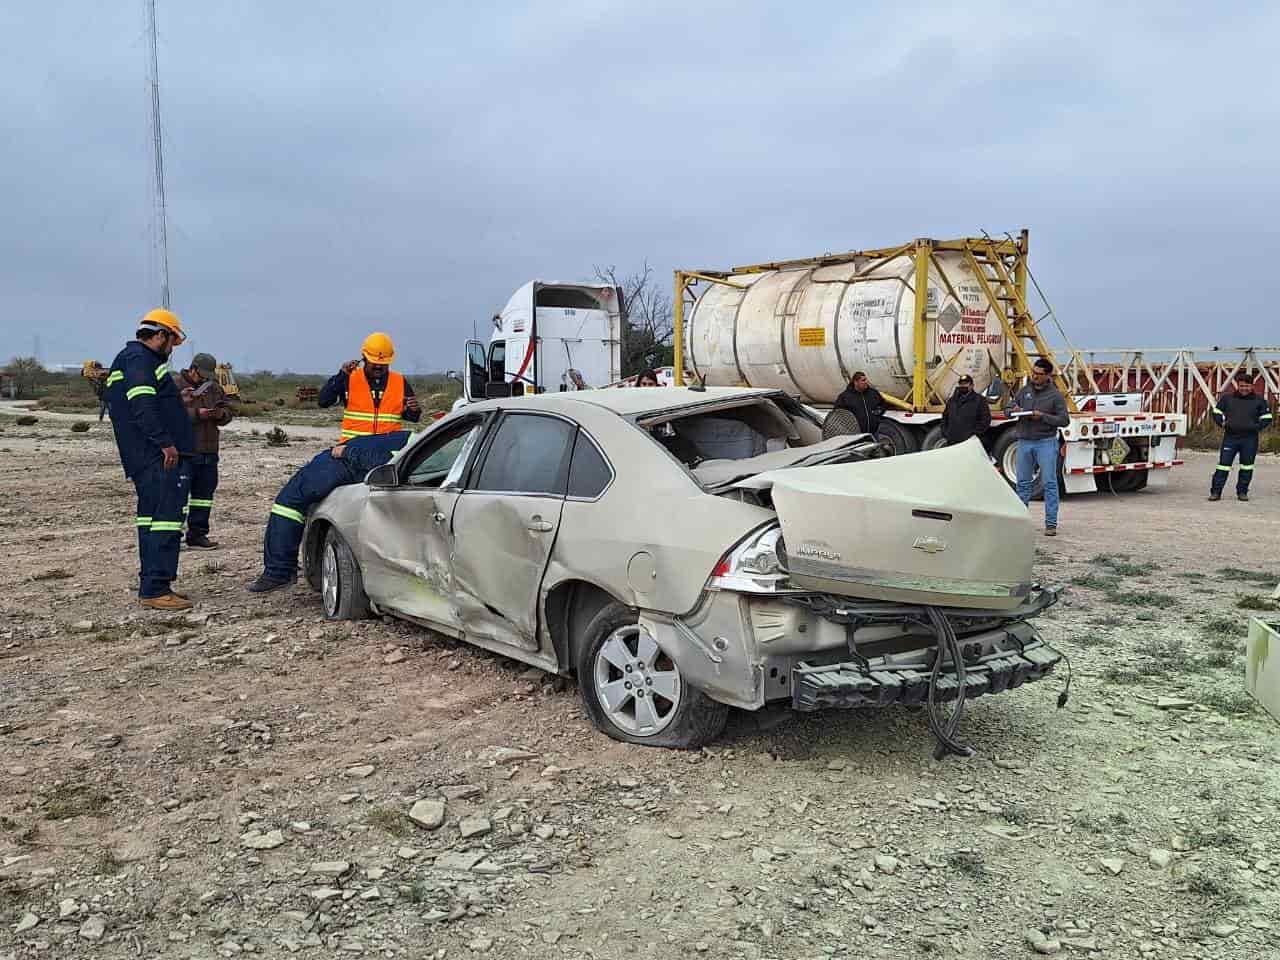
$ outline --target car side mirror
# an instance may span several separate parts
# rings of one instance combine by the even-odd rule
[[[398,471],[395,464],[388,463],[377,466],[367,474],[365,482],[369,487],[377,489],[389,489],[399,486]]]

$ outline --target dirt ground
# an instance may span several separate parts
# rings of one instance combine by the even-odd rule
[[[134,507],[105,426],[73,435],[62,422],[19,428],[9,418],[0,434],[0,958],[307,956],[617,958],[1033,957],[1258,958],[1280,956],[1280,730],[1241,693],[1246,605],[1262,602],[1280,577],[1280,459],[1260,460],[1252,503],[1204,502],[1213,457],[1192,453],[1166,490],[1065,500],[1061,536],[1038,547],[1039,576],[1071,589],[1040,626],[1074,664],[1070,704],[1055,708],[1065,675],[970,705],[962,730],[978,756],[936,763],[923,715],[904,711],[736,716],[724,738],[700,753],[620,746],[589,728],[572,685],[396,622],[327,623],[307,588],[252,598],[242,586],[259,571],[261,531],[275,490],[318,447],[315,439],[275,448],[250,435],[228,436],[213,520],[221,551],[183,554],[180,587],[198,601],[193,616],[173,617],[137,608]],[[1161,710],[1158,698],[1180,698],[1190,705]]]

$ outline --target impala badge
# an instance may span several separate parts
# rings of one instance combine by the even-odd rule
[[[921,550],[929,554],[936,554],[944,551],[947,547],[947,542],[937,537],[927,536],[922,537],[918,537],[913,544],[913,548]]]

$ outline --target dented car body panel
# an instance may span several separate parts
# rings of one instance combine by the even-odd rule
[[[892,669],[902,691],[934,640],[919,627],[918,613],[885,614],[886,600],[973,608],[956,632],[969,635],[972,652],[1003,664],[998,632],[1026,617],[1032,549],[1027,513],[986,461],[964,446],[887,461],[868,437],[824,440],[814,418],[786,396],[759,390],[662,388],[588,391],[497,400],[467,406],[440,420],[398,453],[395,484],[340,489],[312,512],[305,553],[313,586],[317,536],[332,527],[353,547],[372,607],[522,661],[566,674],[574,668],[576,637],[555,614],[556,598],[582,595],[625,603],[690,685],[717,701],[749,710],[795,695],[801,677],[810,700],[831,699],[836,668],[852,654],[860,665],[909,656]],[[930,536],[947,541],[944,550],[920,549]],[[937,476],[957,477],[954,494]]]

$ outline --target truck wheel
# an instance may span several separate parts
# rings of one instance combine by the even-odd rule
[[[941,423],[933,425],[925,434],[921,443],[920,449],[923,451],[932,450],[946,446],[946,442],[943,434]]]
[[[353,620],[364,619],[369,616],[368,599],[364,591],[362,579],[358,564],[351,550],[337,530],[331,527],[328,531],[321,552],[321,592],[324,615],[331,620]]]
[[[993,445],[992,454],[1001,473],[1006,481],[1016,490],[1017,482],[1016,458],[1017,452],[1017,440],[1012,431],[1007,429],[1002,432]],[[1033,500],[1043,499],[1044,489],[1043,481],[1037,468],[1032,481],[1031,496]]]
[[[1105,474],[1109,482],[1110,490],[1115,493],[1128,493],[1135,492],[1146,486],[1147,470],[1137,471],[1130,470]]]
[[[846,409],[832,409],[823,421],[822,434],[824,440],[839,436],[857,435],[863,432],[854,414]]]
[[[918,436],[916,432],[893,421],[883,421],[878,428],[878,438],[883,446],[889,447],[890,455],[906,454],[916,452],[920,449]]]
[[[677,665],[637,622],[636,612],[616,600],[600,610],[577,639],[577,678],[584,707],[593,724],[609,737],[626,743],[682,749],[702,747],[723,731],[729,707],[713,700],[685,681]]]

